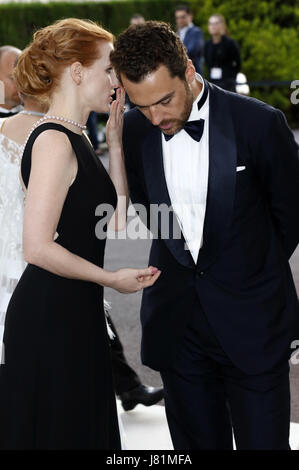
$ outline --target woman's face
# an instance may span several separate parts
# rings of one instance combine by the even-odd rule
[[[99,44],[99,50],[100,58],[95,61],[91,66],[84,68],[84,75],[83,102],[93,111],[105,113],[109,112],[109,106],[112,101],[112,96],[119,85],[114,71],[111,65],[110,58],[110,54],[113,49],[112,43],[104,41]]]
[[[224,34],[223,31],[223,23],[220,18],[216,16],[213,16],[209,18],[208,26],[209,34],[212,36],[218,34],[216,35],[220,35]]]

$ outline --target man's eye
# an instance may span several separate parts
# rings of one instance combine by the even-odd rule
[[[163,105],[166,105],[170,103],[171,99],[171,98],[168,99],[160,103]]]
[[[106,69],[107,73],[111,73],[113,69],[112,68],[111,66],[109,69],[108,67],[107,71]]]

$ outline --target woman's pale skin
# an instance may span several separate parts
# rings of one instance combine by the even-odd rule
[[[77,174],[77,160],[67,135],[53,129],[48,129],[39,135],[34,142],[32,150],[32,160],[30,177],[27,191],[24,218],[23,240],[24,258],[28,262],[63,277],[82,280],[113,288],[123,293],[132,293],[154,284],[162,272],[155,268],[134,269],[126,268],[113,272],[103,269],[81,257],[74,254],[54,241],[55,234],[67,193]],[[91,110],[98,112],[108,112],[114,90],[118,85],[115,75],[110,63],[110,53],[113,48],[111,43],[102,41],[99,45],[100,57],[90,67],[85,67],[79,62],[75,62],[64,69],[60,82],[51,97],[47,114],[65,117],[81,124],[85,124]],[[125,97],[124,90],[118,88],[117,99],[111,104],[109,120],[107,124],[107,140],[110,155],[109,174],[115,186],[118,198],[126,201],[125,207],[117,207],[114,223],[114,230],[123,230],[129,198],[122,146],[123,105]],[[79,134],[83,132],[76,126],[63,122],[64,126]]]
[[[222,37],[225,33],[225,26],[221,18],[220,18],[216,16],[212,16],[209,18],[208,27],[209,33],[212,37],[213,44],[214,43],[218,43],[220,42]]]

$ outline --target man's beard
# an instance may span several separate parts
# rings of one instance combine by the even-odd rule
[[[185,82],[185,86],[186,94],[184,105],[181,115],[179,118],[173,121],[173,125],[169,131],[165,130],[163,130],[164,133],[169,135],[173,135],[179,132],[185,125],[189,118],[192,109],[194,98],[193,94],[187,82]]]

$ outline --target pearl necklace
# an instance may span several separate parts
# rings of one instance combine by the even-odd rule
[[[87,126],[81,124],[69,119],[59,116],[47,115],[43,115],[43,117],[36,122],[32,127],[22,148],[23,153],[29,139],[33,131],[43,122],[47,120],[52,119],[65,122],[73,125],[78,127],[82,130],[88,129],[87,128]]]

